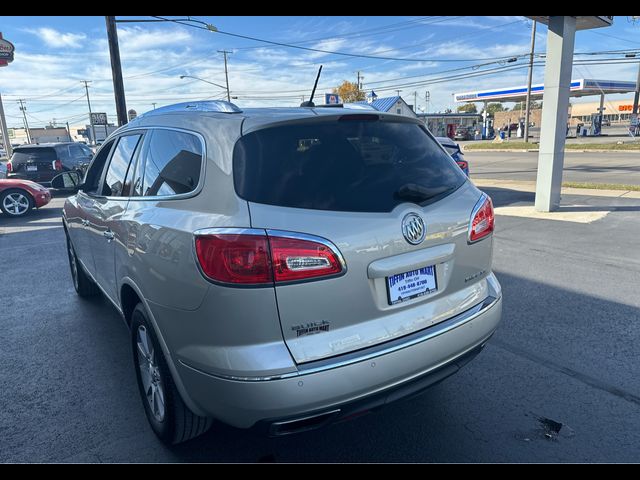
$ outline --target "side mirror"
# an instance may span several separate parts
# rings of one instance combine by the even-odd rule
[[[81,188],[81,183],[82,179],[80,173],[76,171],[71,171],[67,172],[64,172],[54,177],[51,181],[51,188],[59,190],[67,190],[71,191],[76,192]]]

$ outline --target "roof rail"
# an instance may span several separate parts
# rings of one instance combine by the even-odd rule
[[[219,100],[209,100],[205,101],[201,101],[187,102],[169,105],[148,111],[138,117],[175,112],[184,112],[193,111],[200,112],[235,113],[240,113],[243,111],[234,104],[230,102]]]

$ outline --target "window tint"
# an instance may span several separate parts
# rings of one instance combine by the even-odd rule
[[[255,202],[290,207],[341,211],[388,212],[401,203],[408,201],[425,205],[444,197],[466,181],[465,176],[421,126],[412,123],[359,119],[349,116],[347,121],[329,121],[269,128],[247,134],[235,144],[233,162],[235,190],[244,199]]]
[[[53,148],[33,147],[23,147],[18,149],[15,149],[11,159],[12,164],[15,165],[26,163],[29,161],[36,162],[52,162],[58,158],[54,149]]]
[[[94,194],[98,193],[99,184],[108,156],[113,145],[114,141],[111,141],[106,144],[98,151],[85,175],[84,184],[84,191],[88,193]]]
[[[106,174],[102,192],[103,196],[127,196],[128,192],[123,191],[125,179],[130,162],[141,135],[128,135],[120,138],[112,156],[111,161]]]
[[[176,195],[190,192],[195,189],[199,181],[203,154],[201,142],[196,136],[182,132],[158,129],[153,131],[146,153],[143,186],[144,196]]]

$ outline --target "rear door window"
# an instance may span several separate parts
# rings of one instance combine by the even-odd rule
[[[102,189],[102,195],[115,197],[128,196],[128,192],[125,189],[125,179],[135,151],[141,137],[141,134],[123,136],[119,139],[106,172],[104,183]]]
[[[170,196],[188,193],[194,191],[199,183],[203,157],[203,149],[200,139],[196,136],[185,132],[161,129],[154,129],[144,155],[144,175],[142,191],[144,196]]]
[[[288,207],[341,211],[370,212],[388,212],[401,203],[408,201],[425,205],[441,199],[463,184],[467,179],[454,162],[442,150],[436,141],[419,125],[406,122],[371,120],[369,115],[361,120],[350,115],[326,121],[273,127],[249,133],[235,143],[233,163],[235,188],[239,196],[249,201]]]

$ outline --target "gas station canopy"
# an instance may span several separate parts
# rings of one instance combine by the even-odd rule
[[[577,97],[608,94],[619,94],[623,93],[634,92],[636,88],[636,81],[630,81],[597,80],[591,79],[578,79],[571,81],[570,88],[570,97]],[[526,100],[527,86],[518,86],[472,92],[456,93],[454,96],[456,102],[483,102],[487,101],[502,102],[516,102]],[[542,98],[544,91],[544,84],[536,84],[531,86],[531,98]]]

